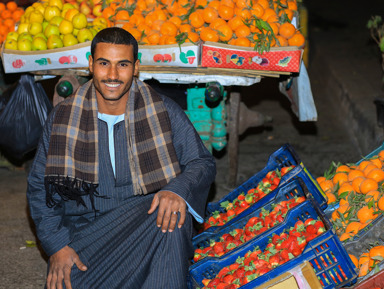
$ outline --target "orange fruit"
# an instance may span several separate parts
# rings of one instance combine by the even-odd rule
[[[157,45],[159,43],[160,39],[160,31],[158,30],[151,30],[147,37],[147,38],[149,42],[149,44],[153,45]]]
[[[228,23],[228,24],[233,31],[235,31],[239,26],[244,25],[244,19],[242,17],[238,16],[235,16],[229,20]]]
[[[198,6],[205,7],[206,7],[208,3],[207,4],[207,0],[195,0],[195,7],[200,7]]]
[[[183,33],[184,32],[189,33],[187,32],[192,32],[192,26],[191,28],[190,24],[181,24],[179,28],[179,32]]]
[[[216,0],[213,0],[209,2],[208,5],[208,6],[213,8],[217,10],[218,10],[220,5],[220,1]]]
[[[350,234],[352,236],[356,235],[359,231],[361,228],[361,223],[359,222],[350,222],[347,226],[345,232],[346,233]]]
[[[344,172],[346,173],[350,172],[351,169],[346,165],[341,165],[337,167],[336,172]]]
[[[223,19],[222,18],[218,18],[216,19],[210,23],[209,27],[215,30],[221,25],[226,24],[228,23]]]
[[[305,42],[305,38],[300,32],[296,32],[292,37],[288,39],[288,42],[289,46],[293,46],[300,47],[304,46]]]
[[[16,9],[14,12],[13,10],[12,16],[12,20],[13,18],[14,22],[19,22],[21,18],[22,15],[24,15],[24,10],[21,8]]]
[[[130,23],[137,26],[137,25],[141,25],[140,24],[145,22],[145,17],[144,19],[143,15],[139,14],[134,14],[130,16],[129,23]]]
[[[205,8],[204,7],[203,14],[203,18],[205,22],[209,24],[213,22],[213,21],[219,17],[217,10],[214,8],[209,6]]]
[[[250,41],[248,38],[244,37],[240,37],[235,40],[235,45],[237,46],[250,47],[251,42]]]
[[[220,25],[216,30],[218,31],[220,40],[223,41],[228,41],[232,38],[233,34],[233,32],[231,28],[228,24],[222,24],[224,25]]]
[[[329,192],[324,193],[326,194],[327,198],[327,204],[332,204],[330,203],[336,202],[336,198],[334,194]]]
[[[251,33],[251,31],[249,27],[243,24],[243,25],[238,26],[235,31],[235,33],[237,37],[238,38],[242,37],[246,37],[250,35]]]
[[[125,20],[125,21],[129,20],[130,16],[127,10],[120,10],[116,13],[115,17],[115,20]]]
[[[156,30],[160,31],[162,26],[163,25],[165,21],[163,20],[155,20],[152,24],[151,26],[152,30]]]
[[[237,15],[243,18],[244,19],[249,19],[253,16],[252,15],[249,9],[245,9],[235,8],[234,11],[234,15]]]
[[[365,194],[366,194],[370,191],[379,189],[378,188],[378,184],[375,180],[368,178],[367,178],[361,182],[360,187],[360,193]]]
[[[380,192],[376,190],[371,190],[373,191],[369,191],[366,195],[365,201],[368,202],[369,202],[373,199],[376,203],[377,202],[379,198]]]
[[[0,17],[3,19],[11,18],[12,16],[12,12],[9,10],[5,10],[1,12]]]
[[[343,183],[344,183],[348,181],[348,176],[347,174],[342,172],[339,172],[335,174],[332,180],[334,185],[339,184],[340,187]]]
[[[236,5],[234,1],[232,0],[220,0],[220,4],[223,5],[225,5],[232,8],[235,8]]]
[[[371,163],[370,161],[366,160],[363,161],[359,163],[361,164],[358,165],[358,169],[362,171],[366,168],[366,166],[370,165]]]
[[[319,185],[321,182],[326,180],[327,179],[323,176],[319,176],[321,177],[317,177],[316,180]]]
[[[200,39],[200,37],[198,33],[194,32],[190,31],[192,32],[188,32],[188,38],[187,38],[186,42],[188,42],[187,39],[188,40],[195,43],[196,41],[197,43]]]
[[[15,22],[12,18],[8,18],[8,19],[3,20],[3,24],[9,28],[9,31],[14,31],[15,26]]]
[[[384,258],[384,246],[380,245],[379,246],[375,246],[370,249],[369,253],[369,257],[370,257],[372,261],[370,261],[370,268],[372,268],[376,262],[379,262],[376,260],[374,260],[371,258],[379,256]]]
[[[360,209],[359,209],[357,213],[357,217],[360,221],[360,222],[364,224],[371,221],[377,217],[377,215],[374,215],[374,209],[372,208],[367,207],[369,206],[365,206]]]
[[[384,171],[382,169],[376,168],[374,169],[372,169],[367,175],[367,177],[373,179],[378,182],[378,183],[383,181],[384,179]]]
[[[255,3],[250,11],[252,15],[256,18],[262,18],[263,14],[264,14],[264,10],[263,6],[259,5],[261,4]]]
[[[351,260],[355,266],[357,269],[358,267],[358,261],[357,257],[351,254],[349,254],[349,256]]]
[[[286,23],[281,24],[279,28],[279,34],[288,40],[291,38],[292,38],[296,31],[296,29],[294,25],[288,22],[284,22]]]
[[[244,8],[249,8],[251,5],[251,1],[249,0],[237,0],[235,1],[236,7],[243,9]]]
[[[267,19],[271,16],[276,16],[276,13],[274,9],[270,8],[266,8],[264,11],[263,16],[261,18],[262,20],[267,21]]]
[[[176,16],[171,16],[173,17],[169,18],[169,22],[170,21],[175,24],[178,29],[180,29],[180,27],[182,23],[182,21],[180,17]]]
[[[349,207],[349,203],[348,200],[344,199],[341,199],[339,203],[339,206],[348,205]]]
[[[189,17],[189,21],[190,25],[194,27],[195,28],[199,28],[203,26],[205,22],[204,21],[203,16],[199,13],[195,11],[196,12],[192,12]]]
[[[379,169],[375,166],[377,165],[375,165],[371,163],[372,164],[368,164],[364,169],[363,172],[365,176],[367,176],[371,170],[375,169]]]
[[[350,182],[346,182],[344,183],[339,187],[338,194],[339,196],[344,193],[347,192],[349,192],[354,191],[353,187]]]
[[[370,162],[374,164],[380,169],[382,168],[382,162],[380,158],[379,157],[375,157],[375,158],[370,159]]]
[[[168,20],[164,22],[160,29],[161,34],[163,35],[172,36],[176,36],[178,30],[176,25],[172,22]]]
[[[362,277],[367,275],[369,271],[369,264],[370,262],[368,261],[366,262],[361,265],[360,264],[359,273],[359,277]]]
[[[358,169],[351,169],[349,173],[348,174],[348,181],[352,181],[357,177],[364,177],[364,175],[363,171],[362,171]]]
[[[234,10],[233,8],[226,5],[221,4],[219,7],[218,12],[219,16],[223,19],[226,20],[230,20],[234,15]]]
[[[287,1],[287,5],[288,9],[290,9],[294,11],[297,11],[298,9],[296,2],[297,1],[293,1],[293,0],[291,1]]]
[[[102,16],[107,19],[109,20],[113,20],[112,19],[115,14],[115,10],[111,7],[107,7],[102,10]]]
[[[379,209],[383,211],[384,211],[384,197],[381,197],[378,202],[377,204]]]
[[[2,2],[0,2],[0,13],[6,9],[6,5]]]
[[[122,28],[126,30],[130,33],[131,33],[134,38],[139,42],[140,41],[142,37],[142,33],[139,29],[131,27],[125,27],[126,24],[124,24]]]
[[[265,9],[266,9],[270,8],[269,3],[269,1],[267,0],[257,0],[257,1],[256,3],[260,5]]]
[[[350,238],[351,237],[348,233],[344,233],[342,234],[341,234],[340,238],[339,236],[340,241],[344,241]]]
[[[354,192],[359,193],[361,193],[360,189],[360,185],[365,179],[365,177],[359,176],[360,177],[356,177],[352,182],[352,185]]]
[[[332,181],[330,180],[326,180],[319,183],[319,184],[321,188],[324,192],[332,192],[334,188],[334,185]]]
[[[18,6],[15,1],[10,1],[6,4],[6,8],[11,12],[15,11],[18,7]]]
[[[209,27],[203,27],[200,33],[200,37],[202,41],[208,41],[215,42],[219,41],[219,36],[218,32]]]

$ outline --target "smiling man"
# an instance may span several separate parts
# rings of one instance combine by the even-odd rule
[[[35,223],[38,237],[44,250],[49,255],[47,289],[76,288],[92,289],[132,288],[185,288],[189,263],[192,254],[193,218],[202,223],[209,188],[215,177],[215,162],[181,108],[166,96],[159,95],[146,84],[136,78],[139,70],[138,45],[132,35],[123,29],[113,27],[100,31],[92,41],[89,69],[93,77],[76,91],[75,95],[66,99],[55,107],[46,123],[29,177],[27,193],[31,215]]]

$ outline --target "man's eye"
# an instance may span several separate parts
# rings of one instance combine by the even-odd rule
[[[123,67],[127,67],[129,65],[126,63],[120,63],[120,66]]]
[[[98,65],[104,66],[108,64],[108,62],[102,61],[98,63],[100,64]]]

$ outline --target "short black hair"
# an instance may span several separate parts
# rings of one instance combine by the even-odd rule
[[[132,35],[132,34],[125,30],[121,28],[117,27],[109,27],[111,28],[106,28],[99,31],[95,36],[92,41],[91,46],[91,54],[93,59],[97,43],[108,43],[115,44],[132,45],[133,47],[134,59],[135,63],[138,58],[138,44],[136,40]]]

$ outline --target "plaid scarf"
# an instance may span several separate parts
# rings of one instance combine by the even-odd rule
[[[99,162],[98,146],[97,103],[95,89],[92,79],[78,89],[75,95],[61,103],[56,112],[52,127],[45,174],[46,202],[48,207],[52,207],[58,204],[53,197],[56,193],[64,200],[75,200],[79,204],[86,206],[82,196],[89,195],[91,203],[94,210],[94,197],[103,197],[97,191],[99,180],[98,176]],[[129,162],[134,188],[135,195],[144,194],[157,191],[166,185],[169,181],[180,173],[180,168],[172,141],[172,135],[170,119],[161,98],[146,84],[135,78],[131,87],[125,114],[125,125],[127,133]]]

